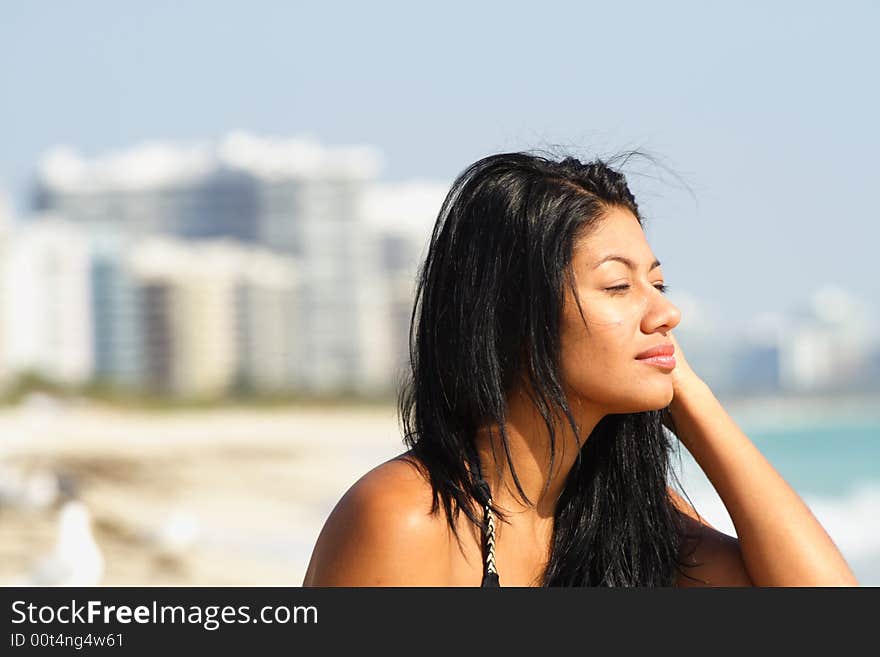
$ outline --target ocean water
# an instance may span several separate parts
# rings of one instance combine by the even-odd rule
[[[825,408],[819,413],[807,403],[799,410],[791,407],[781,414],[728,410],[739,426],[772,465],[801,497],[834,541],[863,586],[880,586],[880,415],[880,408],[830,410]],[[734,536],[736,531],[726,509],[708,479],[684,447],[681,447],[681,465],[673,458],[683,486],[700,513],[719,530]]]

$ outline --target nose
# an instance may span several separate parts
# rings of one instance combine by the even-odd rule
[[[661,330],[672,330],[680,323],[681,317],[681,313],[677,306],[672,303],[670,299],[658,291],[657,294],[651,295],[646,312],[643,318],[643,332],[649,333]]]

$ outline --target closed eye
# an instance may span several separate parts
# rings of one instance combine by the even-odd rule
[[[616,291],[621,292],[627,289],[631,286],[628,284],[624,284],[622,285],[606,288],[606,290],[611,291]],[[653,286],[661,292],[661,293],[666,294],[668,290],[668,286],[664,284],[658,284]]]

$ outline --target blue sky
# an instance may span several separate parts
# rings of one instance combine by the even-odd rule
[[[149,139],[209,140],[236,128],[278,137],[309,133],[328,144],[370,143],[384,151],[385,180],[450,179],[473,160],[490,152],[561,145],[584,157],[641,147],[685,179],[688,190],[667,173],[642,163],[630,180],[648,220],[648,236],[672,290],[687,290],[720,306],[733,326],[758,311],[793,307],[820,284],[835,283],[873,301],[880,298],[880,277],[874,267],[880,228],[873,191],[880,187],[880,92],[877,84],[879,8],[876,3],[686,3],[434,3],[425,8],[409,3],[189,2],[34,2],[6,3],[0,23],[0,132],[0,181],[23,211],[34,164],[48,147],[66,143],[89,156]]]

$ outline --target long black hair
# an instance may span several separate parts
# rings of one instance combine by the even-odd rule
[[[460,541],[455,522],[460,511],[485,532],[483,518],[473,507],[487,503],[487,489],[474,469],[476,430],[490,422],[499,427],[501,441],[519,493],[527,500],[511,461],[505,422],[508,396],[523,383],[549,429],[552,471],[556,450],[555,426],[558,418],[569,423],[576,437],[582,436],[568,404],[561,379],[559,325],[566,285],[578,300],[571,267],[574,239],[598,223],[611,207],[628,208],[643,226],[643,219],[623,174],[600,159],[584,163],[573,157],[555,158],[519,152],[493,155],[475,162],[458,176],[441,206],[418,277],[409,335],[410,367],[399,390],[398,409],[406,445],[429,478],[433,491],[432,514],[442,505],[453,533]],[[670,586],[675,580],[686,529],[667,491],[671,443],[662,426],[669,421],[668,409],[604,416],[583,444],[555,509],[551,554],[541,583],[545,586]],[[504,513],[492,505],[496,514],[506,521]]]

